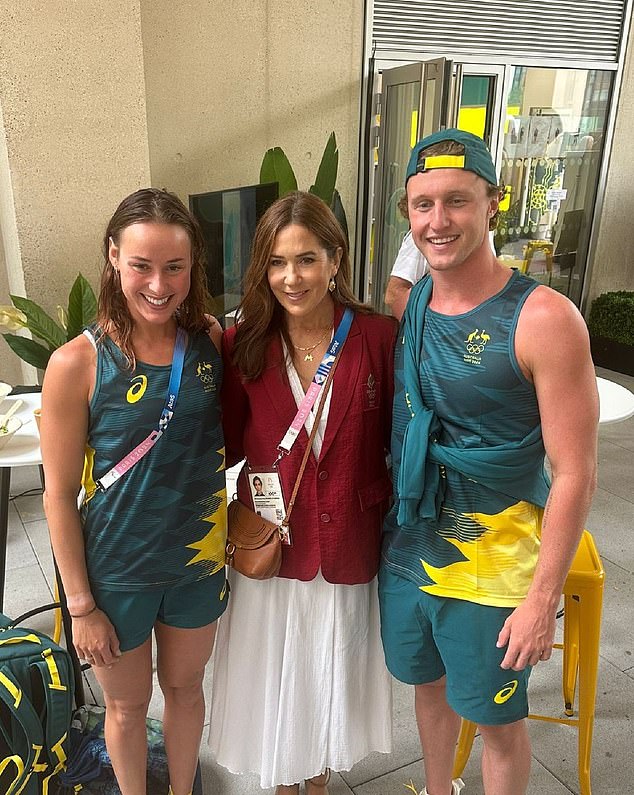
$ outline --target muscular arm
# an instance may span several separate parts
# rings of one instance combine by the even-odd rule
[[[539,407],[545,448],[552,470],[552,485],[543,518],[540,552],[534,578],[525,601],[512,613],[500,634],[498,646],[509,644],[501,667],[518,670],[550,657],[555,629],[555,617],[563,586],[578,545],[596,485],[598,397],[586,326],[576,308],[564,297],[546,288],[538,288],[528,299],[521,313],[516,338],[516,350],[521,367],[535,385]]]
[[[397,276],[390,276],[388,280],[385,296],[385,302],[393,315],[400,321],[404,313],[412,286],[412,283],[407,280]]]
[[[93,657],[97,665],[111,665],[119,652],[118,642],[112,626],[104,614],[96,610],[87,575],[83,536],[77,502],[81,482],[88,422],[88,402],[95,371],[95,354],[91,344],[85,337],[78,337],[54,353],[47,368],[42,393],[41,444],[46,486],[44,504],[53,550],[67,598],[70,614],[81,617],[73,621],[73,641],[80,657]]]

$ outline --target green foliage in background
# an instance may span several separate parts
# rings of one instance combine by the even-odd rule
[[[58,321],[53,320],[40,306],[33,301],[24,297],[11,295],[12,307],[0,307],[0,324],[14,331],[20,328],[26,328],[41,342],[11,333],[6,333],[2,335],[11,349],[23,360],[39,369],[45,370],[52,353],[59,347],[77,336],[84,327],[95,320],[97,311],[97,301],[91,286],[82,275],[78,274],[69,294],[68,309],[58,307]]]
[[[335,133],[331,132],[320,162],[314,184],[310,186],[309,191],[323,200],[330,207],[341,226],[347,239],[348,237],[348,228],[346,214],[339,193],[336,188],[339,155],[337,146]],[[278,182],[279,188],[279,198],[299,189],[294,171],[284,151],[279,147],[274,147],[265,153],[260,170],[260,183]]]
[[[626,344],[634,346],[634,291],[616,291],[605,293],[597,297],[592,303],[588,324],[590,334],[595,337],[602,337]]]

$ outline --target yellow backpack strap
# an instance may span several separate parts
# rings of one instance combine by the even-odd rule
[[[25,789],[32,775],[42,773],[46,771],[48,767],[47,763],[38,761],[43,750],[43,746],[34,745],[32,746],[34,753],[33,761],[29,769],[28,769],[26,777],[20,787],[15,791],[15,795],[20,795]]]
[[[0,640],[0,646],[20,643],[25,642],[31,642],[35,644],[42,645],[40,639],[35,633],[31,633],[21,636],[14,636],[10,637]]]
[[[28,699],[22,697],[22,690],[7,666],[3,665],[0,669],[0,700],[4,702],[16,724],[20,726],[24,735],[23,747],[26,758],[20,758],[20,763],[14,760],[20,771],[6,795],[17,795],[24,790],[33,771],[33,764],[41,764],[38,759],[44,744],[43,733],[39,717]]]
[[[67,740],[72,714],[73,682],[72,677],[72,667],[69,659],[66,654],[61,654],[50,648],[45,648],[41,654],[41,659],[32,664],[32,669],[37,668],[42,680],[46,696],[46,704],[45,751],[48,759],[53,768],[53,775],[65,769],[67,760],[67,755],[64,746]]]
[[[17,774],[7,791],[7,795],[11,795],[15,790],[24,773],[24,762],[18,754],[6,757],[0,761],[0,777],[9,765],[10,764],[14,764],[17,770]]]
[[[66,691],[68,687],[61,682],[58,667],[51,648],[42,651],[42,655],[47,665],[51,680],[47,685],[49,689],[61,690]]]
[[[13,705],[14,709],[18,709],[22,699],[22,691],[17,682],[1,671],[0,672],[0,685],[2,685],[14,699]]]

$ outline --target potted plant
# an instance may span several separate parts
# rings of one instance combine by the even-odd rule
[[[347,239],[348,237],[348,228],[346,215],[339,192],[335,187],[337,176],[339,154],[335,134],[333,131],[327,141],[317,173],[314,184],[309,188],[309,192],[314,194],[320,198],[330,207],[341,226]],[[298,190],[298,186],[296,176],[287,156],[279,146],[270,149],[265,153],[260,170],[260,183],[277,182],[279,187],[279,199],[291,192]]]
[[[45,370],[51,355],[56,349],[79,334],[85,326],[94,321],[97,310],[97,301],[91,286],[79,273],[70,291],[67,310],[58,306],[58,321],[53,320],[35,301],[19,296],[11,295],[12,306],[0,306],[0,324],[10,332],[25,328],[40,342],[14,333],[6,333],[2,335],[11,349],[22,359],[40,370]]]
[[[596,365],[634,376],[634,291],[615,291],[605,293],[597,297],[592,303],[588,322],[593,360]]]

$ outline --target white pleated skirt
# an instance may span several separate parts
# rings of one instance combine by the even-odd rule
[[[220,620],[215,644],[209,744],[218,763],[233,773],[257,773],[263,788],[294,784],[329,769],[345,772],[371,752],[391,752],[392,722],[391,680],[385,665],[380,636],[376,579],[363,585],[336,585],[326,582],[320,573],[310,582],[279,578],[256,582],[231,571],[229,607]]]

